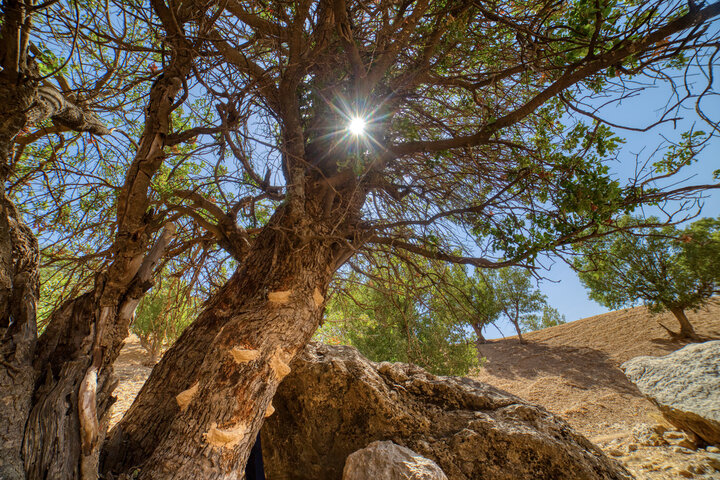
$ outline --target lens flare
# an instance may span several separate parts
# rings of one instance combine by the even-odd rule
[[[364,119],[357,117],[353,117],[349,123],[348,130],[353,134],[357,136],[362,135],[365,131],[366,123]]]

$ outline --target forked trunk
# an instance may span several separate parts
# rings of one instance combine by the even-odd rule
[[[511,319],[511,321],[516,331],[519,340],[521,344],[523,344],[527,343],[525,339],[523,337],[518,318],[513,318],[515,319]]]
[[[271,400],[279,383],[289,371],[288,364],[310,339],[321,319],[325,293],[337,260],[337,243],[324,233],[337,224],[326,219],[291,221],[286,213],[287,207],[281,207],[271,222],[256,239],[242,266],[208,305],[196,322],[185,331],[156,367],[127,414],[110,434],[103,450],[102,472],[115,474],[128,473],[136,466],[140,467],[138,479],[214,479],[237,478],[241,473],[265,415],[272,413]]]

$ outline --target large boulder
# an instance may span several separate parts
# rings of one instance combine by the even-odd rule
[[[631,479],[631,475],[586,439],[572,430],[567,423],[543,409],[488,385],[462,377],[436,377],[413,365],[370,362],[351,347],[310,344],[291,365],[293,372],[284,379],[273,401],[275,412],[263,426],[263,450],[268,476],[274,480],[339,480],[348,455],[376,440],[390,440],[436,462],[450,480],[595,479]]]
[[[638,388],[646,396],[658,407],[665,418],[676,427],[695,435],[708,444],[720,445],[720,340],[691,344],[666,356],[660,357],[643,356],[634,358],[622,364],[622,368],[627,376]]]
[[[342,480],[448,480],[445,475],[435,462],[419,455],[411,450],[388,441],[376,441],[364,448],[353,453],[347,458],[343,472]]]

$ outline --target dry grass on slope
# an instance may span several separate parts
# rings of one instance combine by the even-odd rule
[[[524,335],[528,343],[520,344],[516,337],[493,341],[481,346],[481,355],[487,358],[486,365],[473,377],[543,406],[566,419],[573,427],[620,461],[640,479],[663,480],[682,478],[715,479],[720,473],[720,466],[710,467],[704,450],[692,451],[671,445],[654,447],[638,446],[631,431],[639,424],[655,425],[663,422],[658,410],[630,383],[618,367],[626,360],[640,355],[663,356],[684,346],[689,342],[673,340],[663,328],[658,325],[658,321],[673,330],[679,330],[677,323],[671,315],[651,316],[644,306],[596,316]],[[716,298],[705,308],[697,312],[688,312],[688,316],[700,336],[707,340],[720,338],[720,299]]]
[[[657,414],[655,409],[626,378],[618,366],[628,359],[641,355],[662,356],[683,347],[688,342],[671,339],[666,331],[657,322],[677,331],[677,323],[670,314],[651,316],[644,306],[595,316],[524,335],[528,343],[520,344],[516,337],[493,341],[481,346],[481,355],[487,357],[487,363],[475,377],[538,404],[564,417],[577,429],[589,437],[612,432],[614,424],[631,424],[651,421]],[[707,307],[697,312],[688,312],[688,316],[700,336],[707,339],[720,338],[720,299],[714,299]]]

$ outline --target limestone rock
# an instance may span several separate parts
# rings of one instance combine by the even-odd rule
[[[467,378],[434,376],[415,366],[405,364],[375,363],[368,360],[351,347],[310,344],[291,365],[292,371],[280,386],[273,402],[277,411],[263,426],[263,450],[268,477],[274,480],[338,480],[349,455],[376,440],[390,440],[436,462],[450,480],[597,479],[631,479],[630,474],[562,420],[543,409],[493,387]]]
[[[635,424],[632,430],[632,436],[640,445],[647,446],[656,446],[667,445],[668,442],[664,439],[661,433],[663,427],[659,426],[654,427],[645,423]]]
[[[698,437],[709,444],[720,445],[720,340],[689,345],[664,357],[636,357],[624,363],[622,367],[627,377],[658,407],[665,418],[675,426]]]
[[[353,453],[347,458],[343,472],[342,480],[447,480],[446,476],[436,463],[419,455],[411,450],[388,441],[376,441],[364,448]]]

